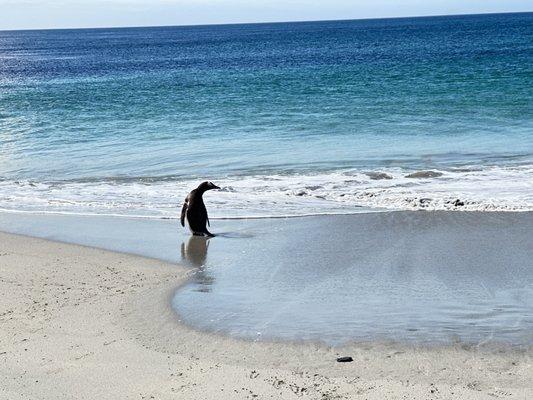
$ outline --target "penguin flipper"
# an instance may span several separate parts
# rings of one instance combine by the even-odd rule
[[[181,224],[184,228],[185,226],[185,221],[186,213],[188,205],[188,203],[187,199],[186,199],[182,207],[181,214],[181,219],[180,217]]]

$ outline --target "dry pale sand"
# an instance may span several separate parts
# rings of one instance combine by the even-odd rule
[[[417,349],[388,345],[356,345],[340,349],[333,349],[313,344],[251,343],[193,331],[180,324],[169,305],[171,294],[190,272],[178,266],[139,257],[0,233],[0,399],[244,399],[261,398],[359,399],[533,399],[533,373],[531,352],[497,351],[451,347],[435,349]],[[344,364],[334,362],[337,355],[351,355],[355,362]]]

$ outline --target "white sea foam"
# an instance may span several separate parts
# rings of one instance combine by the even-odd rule
[[[455,170],[416,171],[390,168],[375,171],[349,170],[325,173],[307,174],[238,176],[213,179],[223,190],[206,194],[206,199],[212,218],[272,217],[363,212],[373,210],[448,210],[481,211],[533,211],[533,165],[508,167],[463,168]],[[187,193],[198,184],[200,180],[151,178],[147,179],[118,179],[71,181],[60,182],[0,181],[0,209],[13,211],[119,215],[166,218],[178,218],[182,202]],[[415,177],[408,177],[415,172]]]

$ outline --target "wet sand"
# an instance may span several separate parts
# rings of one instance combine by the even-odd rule
[[[531,260],[533,213],[407,212],[386,212],[346,215],[279,219],[213,220],[212,229],[220,236],[208,240],[192,236],[174,220],[17,214],[0,214],[0,226],[13,232],[141,255],[181,264],[195,270],[190,279],[174,296],[173,303],[183,322],[197,329],[255,340],[303,340],[320,341],[328,345],[341,345],[354,341],[361,342],[392,341],[416,345],[447,344],[493,347],[507,345],[520,347],[533,345],[533,266]]]
[[[116,399],[169,398],[198,399],[304,398],[321,399],[346,398],[387,399],[408,398],[482,399],[491,398],[523,399],[533,397],[532,351],[507,349],[495,351],[460,345],[430,347],[369,343],[334,348],[314,343],[252,342],[193,330],[180,323],[170,304],[176,288],[185,283],[196,270],[174,264],[120,253],[8,234],[0,234],[0,289],[3,294],[0,301],[0,398],[50,399]],[[355,362],[339,364],[335,360],[336,356],[352,356]]]
[[[240,221],[241,232],[231,232],[213,239],[190,237],[182,245],[182,260],[199,269],[192,280],[174,296],[173,303],[184,322],[196,328],[254,340],[280,339],[321,341],[329,345],[340,345],[355,341],[359,342],[392,341],[417,345],[460,344],[489,347],[533,345],[533,263],[531,259],[533,214],[430,212],[393,212],[340,216],[326,216],[256,222],[252,225],[249,221]]]

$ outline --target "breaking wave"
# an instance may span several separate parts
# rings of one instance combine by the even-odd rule
[[[313,174],[309,173],[277,174],[212,178],[223,189],[205,195],[212,218],[237,218],[293,216],[327,214],[340,214],[386,210],[520,211],[533,211],[533,165],[518,166],[467,167],[443,170],[408,170],[400,168],[385,168],[377,170],[347,170]],[[22,181],[0,180],[0,209],[10,211],[115,215],[164,218],[177,218],[184,196],[201,181],[179,177],[126,177],[61,181]]]

